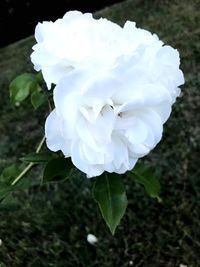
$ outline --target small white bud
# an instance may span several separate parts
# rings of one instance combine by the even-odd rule
[[[2,244],[2,239],[0,239],[0,247]]]
[[[133,261],[131,259],[129,262],[130,267],[131,266],[133,265]]]
[[[89,242],[92,246],[93,245],[98,242],[98,240],[96,236],[92,234],[88,234],[87,237],[88,244]]]

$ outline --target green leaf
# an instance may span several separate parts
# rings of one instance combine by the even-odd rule
[[[7,184],[8,183],[0,182],[0,201],[4,199],[6,197],[7,197],[10,192],[12,192],[12,186]]]
[[[17,165],[15,164],[13,164],[5,168],[2,172],[0,176],[0,182],[2,182],[8,185],[10,185],[13,179],[14,178],[21,172],[21,168]]]
[[[47,162],[52,159],[52,154],[46,153],[31,153],[21,158],[22,161],[26,162],[39,163],[43,163]]]
[[[112,234],[114,235],[116,228],[118,225],[125,212],[127,205],[127,199],[125,189],[120,175],[114,174],[109,174],[105,173],[100,176],[96,177],[93,189],[93,196],[94,198],[97,202],[101,211],[102,215]]]
[[[19,204],[16,198],[14,198],[12,194],[11,195],[9,191],[8,195],[7,195],[1,200],[0,201],[0,212],[3,211],[14,211],[18,209],[19,208]]]
[[[45,167],[43,175],[43,182],[58,181],[63,180],[69,177],[72,172],[74,167],[70,159],[71,158],[57,158],[49,161]]]
[[[41,105],[47,101],[47,97],[43,92],[36,90],[31,94],[31,102],[34,108],[36,109],[40,107]]]
[[[13,185],[11,184],[22,171],[22,165],[20,165],[12,164],[4,169],[0,176],[0,202],[4,204],[9,204],[11,197],[11,195],[14,191],[26,189],[31,185],[31,181],[28,179],[24,179],[20,180],[17,184]],[[5,202],[6,198],[8,203]]]
[[[158,198],[156,199],[161,200],[159,196],[160,192],[160,185],[159,180],[152,168],[150,166],[139,164],[137,164],[135,168],[128,174],[129,176],[134,177],[135,181],[141,184],[145,187],[145,189],[149,196],[153,198]]]
[[[35,76],[38,83],[42,82],[43,80],[43,75],[41,71],[39,72],[38,72]]]
[[[15,78],[10,84],[9,90],[10,92],[10,97],[13,104],[16,104],[17,102],[21,102],[27,98],[32,90],[35,90],[37,87],[37,81],[34,74],[25,73]]]

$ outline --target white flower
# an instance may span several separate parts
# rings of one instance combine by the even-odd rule
[[[90,13],[83,14],[77,11],[71,11],[66,13],[64,17],[54,22],[44,22],[37,25],[35,34],[37,43],[33,48],[34,51],[31,56],[32,61],[36,70],[41,70],[49,89],[52,83],[56,84],[54,95],[55,109],[47,118],[45,126],[45,132],[48,148],[53,151],[61,150],[66,157],[70,157],[75,166],[90,177],[101,175],[105,171],[110,172],[123,173],[133,168],[139,158],[149,153],[162,138],[163,125],[170,115],[172,105],[180,93],[178,86],[184,83],[183,73],[179,68],[179,53],[170,46],[163,46],[163,42],[159,40],[156,35],[142,29],[136,28],[135,23],[130,21],[126,22],[123,28],[106,19],[95,20]]]
[[[145,42],[143,37],[140,45],[134,46],[134,51],[130,54],[122,55],[119,49],[119,54],[109,67],[105,62],[105,67],[80,66],[69,72],[60,80],[54,90],[54,95],[55,109],[47,118],[45,126],[45,131],[48,148],[53,151],[61,150],[66,157],[71,157],[72,161],[77,168],[87,174],[87,177],[92,177],[100,175],[105,171],[110,172],[123,173],[133,168],[139,158],[149,153],[162,138],[163,125],[170,115],[172,105],[180,93],[179,85],[183,84],[184,80],[183,75],[179,67],[179,55],[177,51],[169,46],[162,46],[161,41]],[[127,46],[130,46],[130,42],[131,38],[127,38]],[[137,30],[133,30],[133,35],[136,34]]]
[[[128,21],[125,24],[123,28],[116,24],[106,19],[94,19],[90,13],[83,14],[77,11],[71,11],[66,13],[62,19],[59,19],[54,22],[46,22],[40,23],[36,26],[35,35],[37,42],[38,43],[32,47],[34,51],[31,56],[31,59],[34,64],[34,68],[38,71],[42,70],[43,76],[50,90],[52,83],[57,84],[59,80],[72,70],[82,68],[87,66],[91,68],[107,68],[112,67],[117,58],[123,55],[133,55],[138,48],[139,47],[150,45],[155,43],[157,46],[161,46],[162,42],[158,40],[158,37],[145,30],[136,28],[135,23]],[[149,54],[149,57],[154,56]]]
[[[87,242],[91,244],[92,245],[93,245],[98,242],[98,240],[96,236],[92,234],[88,234],[87,237]]]

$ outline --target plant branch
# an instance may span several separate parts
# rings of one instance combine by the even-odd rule
[[[21,178],[23,178],[28,172],[35,164],[36,163],[32,163],[32,162],[28,164],[25,168],[15,179],[11,184],[11,185],[15,185],[17,182],[21,180]],[[45,137],[44,135],[40,142],[37,148],[36,149],[36,153],[39,153],[45,141]]]

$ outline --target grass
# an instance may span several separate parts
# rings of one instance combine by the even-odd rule
[[[166,124],[163,139],[154,151],[143,160],[151,163],[160,172],[162,191],[161,196],[164,202],[160,203],[149,198],[141,186],[135,184],[133,180],[125,179],[129,203],[127,211],[114,237],[110,234],[101,217],[91,195],[91,182],[83,177],[77,172],[74,178],[64,183],[41,186],[33,185],[30,190],[20,191],[14,198],[13,204],[8,207],[1,207],[0,214],[0,238],[2,242],[0,249],[0,261],[8,267],[71,267],[77,266],[92,267],[103,266],[108,267],[115,266],[123,267],[127,266],[142,267],[179,267],[181,263],[191,267],[200,267],[200,171],[199,167],[200,161],[200,89],[200,67],[198,63],[200,58],[200,19],[198,7],[199,1],[175,0],[152,1],[138,0],[134,1],[130,0],[97,14],[101,15],[123,24],[126,19],[134,20],[138,25],[158,34],[160,38],[178,49],[181,53],[182,65],[186,80],[182,90],[183,94],[174,107],[172,115]],[[0,100],[1,117],[0,130],[0,165],[1,169],[24,154],[31,152],[42,135],[45,113],[43,109],[35,113],[27,103],[15,109],[10,105],[7,96],[7,85],[13,74],[9,71],[13,68],[6,62],[2,62],[0,68],[6,70],[6,77],[0,75],[2,96]],[[87,243],[86,239],[87,233],[93,233],[98,237],[99,241],[95,247]],[[32,171],[28,179],[38,179],[40,173],[38,169]],[[20,65],[17,70],[18,74],[24,71],[24,66]],[[0,54],[5,56],[7,50],[3,49]],[[24,56],[29,56],[27,51]]]

